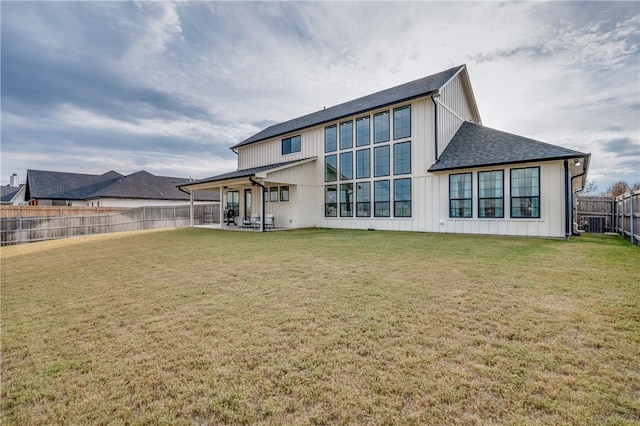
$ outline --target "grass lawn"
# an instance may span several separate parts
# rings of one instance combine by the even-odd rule
[[[523,424],[640,425],[640,250],[617,237],[587,235],[569,241],[340,230],[304,230],[262,233],[177,229],[79,238],[1,248],[2,424]]]

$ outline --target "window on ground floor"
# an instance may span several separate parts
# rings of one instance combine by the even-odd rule
[[[326,185],[325,188],[325,217],[337,217],[337,185]]]
[[[384,181],[374,181],[374,217],[390,217],[390,183],[389,179]]]
[[[453,218],[463,218],[472,217],[472,173],[461,173],[459,174],[451,174],[449,177],[449,188],[450,192],[449,196],[450,202],[450,207],[449,216]]]
[[[346,184],[340,184],[340,217],[353,217],[353,185],[351,182]]]
[[[503,179],[503,170],[478,172],[478,217],[483,218],[504,218]]]
[[[370,182],[356,182],[356,217],[371,217],[371,186]]]
[[[404,179],[398,179],[394,180],[394,217],[411,217],[411,178],[406,178]]]
[[[540,218],[540,167],[531,167],[527,168],[511,169],[511,218]]]
[[[270,202],[277,202],[278,200],[278,187],[271,187],[269,190],[270,198]]]
[[[284,201],[283,202],[289,201],[289,186],[281,186],[280,189],[280,201]]]

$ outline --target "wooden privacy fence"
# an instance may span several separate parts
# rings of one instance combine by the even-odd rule
[[[635,244],[640,245],[640,190],[631,190],[615,198],[614,203],[615,227],[615,231]]]
[[[1,245],[17,244],[85,235],[151,229],[188,226],[190,221],[189,205],[183,206],[153,206],[136,208],[110,214],[27,217],[0,217],[0,241]],[[220,223],[220,214],[219,203],[194,205],[194,225]]]
[[[0,217],[4,218],[31,217],[56,216],[58,217],[65,216],[93,215],[104,214],[109,214],[124,211],[130,209],[130,207],[102,207],[68,206],[34,206],[26,205],[22,206],[8,205],[4,205],[0,207]]]

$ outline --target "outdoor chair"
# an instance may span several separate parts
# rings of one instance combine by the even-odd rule
[[[256,214],[252,214],[249,220],[249,227],[252,228],[259,228],[260,226],[260,216]]]
[[[274,227],[274,214],[265,214],[264,225],[266,230],[267,229],[273,229]]]

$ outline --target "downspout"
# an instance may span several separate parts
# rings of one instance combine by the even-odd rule
[[[434,92],[431,97],[434,107],[434,134],[435,156],[435,161],[433,162],[437,162],[439,157],[438,152],[438,113],[437,115],[438,108],[438,104],[434,98],[441,95],[437,92]]]
[[[583,168],[583,172],[571,178],[571,184],[570,188],[572,191],[573,187],[573,180],[579,177],[580,177],[584,176],[587,172]],[[572,215],[572,220],[573,218],[573,208],[574,210],[573,201],[573,195],[572,198],[572,203],[571,207]],[[572,232],[573,235],[578,235],[580,234],[576,234]],[[582,191],[583,187],[580,191]],[[576,219],[577,221],[577,216]]]
[[[569,206],[570,204],[569,199],[571,192],[569,185],[570,181],[569,176],[569,171],[568,160],[564,160],[565,189],[565,238],[569,238],[572,232],[571,232],[570,213]]]
[[[265,196],[266,188],[266,187],[259,182],[255,180],[252,179],[252,176],[249,176],[249,181],[254,185],[256,185],[262,188],[261,203],[260,229],[261,232],[265,232],[264,222],[264,218],[266,210]]]

